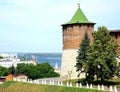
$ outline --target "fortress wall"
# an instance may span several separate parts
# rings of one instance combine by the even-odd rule
[[[115,32],[117,31],[113,32],[115,31],[111,32],[110,31],[110,36],[117,41],[118,47],[116,51],[118,53],[120,53],[120,32],[119,31]]]
[[[76,71],[76,66],[75,68],[76,62],[76,58],[78,54],[77,51],[77,49],[69,49],[67,50],[63,50],[62,55],[62,61],[61,72],[61,76],[60,76],[62,80],[76,79],[79,77],[77,77],[78,73]],[[84,74],[80,77],[82,78],[85,77]],[[70,77],[71,75],[71,79]]]
[[[64,51],[66,49],[78,49],[82,41],[82,40],[84,37],[85,32],[87,31],[89,38],[92,43],[93,39],[92,34],[94,30],[94,29],[93,25],[87,25],[73,24],[75,25],[64,26],[63,29],[63,47]]]

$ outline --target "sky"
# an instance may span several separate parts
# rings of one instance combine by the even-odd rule
[[[0,52],[35,52],[39,53],[44,52],[62,52],[62,28],[61,24],[63,24],[71,20],[72,17],[78,8],[77,4],[80,3],[80,7],[88,19],[88,20],[96,23],[95,28],[96,31],[98,26],[105,26],[109,29],[120,29],[120,8],[119,3],[120,5],[120,0],[0,0]]]

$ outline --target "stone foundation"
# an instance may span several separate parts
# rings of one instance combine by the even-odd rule
[[[76,71],[76,66],[75,68],[76,62],[76,58],[78,54],[77,51],[77,49],[70,49],[68,50],[63,50],[62,54],[62,58],[61,69],[61,75],[60,73],[61,80],[66,80],[75,79],[79,78],[77,77],[78,73]],[[83,73],[80,77],[82,78],[85,77]]]

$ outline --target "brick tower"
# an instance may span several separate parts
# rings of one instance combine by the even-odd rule
[[[76,67],[75,66],[76,62],[76,58],[78,54],[77,52],[80,46],[82,40],[84,36],[85,32],[87,32],[89,37],[90,41],[94,41],[93,40],[92,34],[94,30],[94,25],[95,23],[88,21],[88,20],[80,8],[80,5],[74,15],[70,21],[64,24],[62,24],[63,30],[63,44],[62,59],[61,68],[61,72],[60,76],[62,80],[76,79],[77,77]]]

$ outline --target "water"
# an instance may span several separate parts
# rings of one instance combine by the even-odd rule
[[[35,60],[39,63],[43,63],[48,62],[53,68],[57,62],[59,68],[60,66],[61,68],[61,60],[62,54],[60,53],[19,53],[18,55],[20,59],[22,57],[23,59],[23,57],[27,59],[37,59]]]

